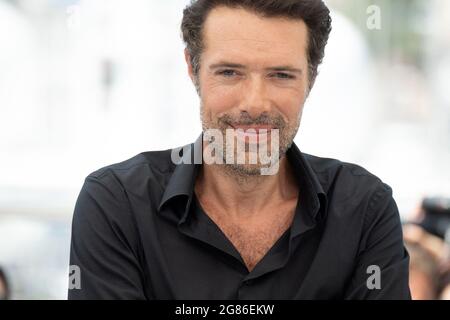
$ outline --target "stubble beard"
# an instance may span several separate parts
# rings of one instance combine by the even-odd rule
[[[243,113],[239,116],[235,116],[230,114],[223,114],[218,118],[211,120],[206,117],[203,104],[200,105],[200,114],[203,132],[213,129],[219,130],[224,138],[223,153],[223,165],[215,165],[222,169],[226,174],[236,178],[241,181],[262,177],[261,172],[262,168],[267,168],[267,165],[261,164],[260,160],[255,164],[248,163],[249,151],[245,152],[245,164],[238,163],[235,161],[231,163],[227,163],[226,131],[232,129],[230,123],[244,125],[270,125],[279,130],[278,151],[278,157],[277,161],[280,161],[291,147],[295,137],[299,129],[301,120],[301,115],[291,124],[286,122],[281,115],[277,114],[268,115],[266,114],[259,115],[256,119],[252,119],[247,113]],[[238,159],[236,139],[234,142],[234,159]],[[247,151],[249,147],[248,143],[244,144]],[[262,146],[259,142],[256,150]],[[270,136],[270,130],[267,135]],[[269,148],[265,150],[271,150]]]

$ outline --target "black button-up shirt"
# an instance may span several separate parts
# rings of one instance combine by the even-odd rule
[[[100,169],[87,177],[77,201],[73,218],[70,264],[78,266],[80,271],[81,289],[69,289],[69,299],[337,299],[410,299],[408,280],[409,257],[403,245],[400,218],[390,187],[361,167],[331,159],[320,158],[302,153],[294,143],[286,155],[295,171],[299,187],[299,197],[292,225],[278,240],[250,273],[246,267],[240,254],[219,228],[202,209],[194,193],[195,179],[201,164],[173,164],[171,150],[142,153],[127,161]],[[190,148],[201,146],[201,136]]]

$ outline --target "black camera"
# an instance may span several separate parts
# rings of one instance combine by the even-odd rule
[[[430,198],[425,198],[422,203],[422,209],[424,212],[424,218],[420,224],[426,231],[434,235],[447,240],[450,234],[447,234],[450,227],[450,198],[434,197]]]

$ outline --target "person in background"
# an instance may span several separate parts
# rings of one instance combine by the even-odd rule
[[[8,281],[5,273],[1,267],[0,268],[0,300],[7,300],[10,298],[9,287]]]
[[[408,223],[403,224],[403,233],[405,244],[411,257],[410,262],[410,278],[409,282],[413,299],[424,300],[433,299],[450,300],[450,198],[440,197],[425,197],[421,202],[416,211]]]
[[[405,245],[409,253],[410,257],[409,284],[413,300],[433,300],[437,299],[446,300],[450,300],[450,267],[447,256],[448,246],[443,239],[426,231],[422,226],[414,223],[408,223],[403,226],[403,232]]]
[[[419,244],[410,242],[405,239],[405,245],[410,257],[409,282],[412,298],[414,300],[433,300],[437,299],[438,293],[438,278],[439,276],[437,260],[424,248]]]
[[[447,265],[441,279],[439,293],[440,291],[439,298],[441,300],[450,300],[450,265],[447,264]]]

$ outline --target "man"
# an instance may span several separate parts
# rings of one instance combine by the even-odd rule
[[[76,204],[72,227],[71,264],[80,268],[80,284],[69,290],[69,299],[409,299],[408,276],[409,257],[403,245],[400,219],[391,188],[361,167],[331,159],[325,159],[301,153],[293,141],[299,127],[304,103],[314,83],[331,27],[329,11],[320,0],[195,0],[185,9],[182,26],[188,72],[200,96],[203,133],[195,143],[182,149],[143,153],[127,161],[98,170],[87,177]],[[265,151],[270,147],[270,157]]]
[[[0,300],[8,300],[10,297],[9,286],[7,277],[5,273],[1,267],[0,269]]]

